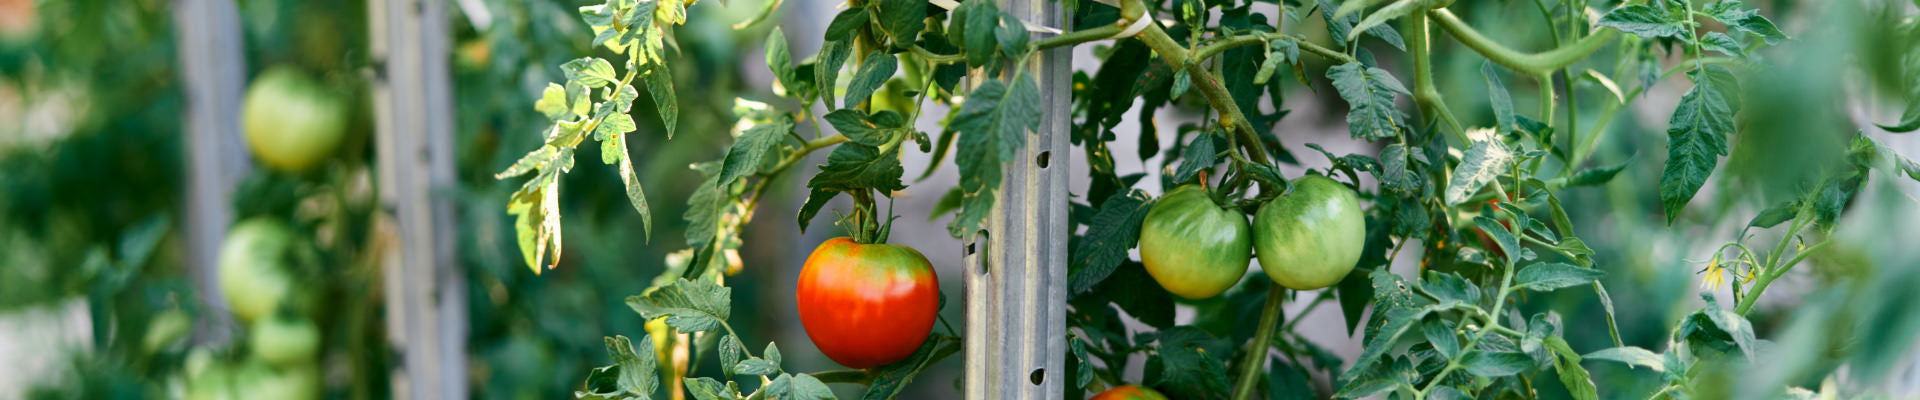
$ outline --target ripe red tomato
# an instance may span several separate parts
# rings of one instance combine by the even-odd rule
[[[1094,396],[1089,400],[1166,400],[1166,397],[1158,392],[1148,388],[1131,385],[1123,385],[1121,386],[1113,387]]]
[[[860,244],[845,236],[823,242],[805,262],[796,289],[797,312],[810,339],[829,359],[851,368],[871,368],[899,361],[910,355],[927,339],[937,316],[940,295],[937,278],[928,260],[919,252],[909,247],[884,244]]]

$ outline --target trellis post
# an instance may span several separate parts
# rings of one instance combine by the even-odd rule
[[[214,310],[227,310],[218,283],[218,253],[232,216],[230,197],[251,166],[240,133],[240,108],[246,76],[240,21],[236,5],[231,0],[180,0],[173,11],[174,28],[179,42],[178,53],[187,111],[185,124],[188,171],[183,223],[185,231],[189,276],[201,303]],[[227,312],[212,312],[197,321],[195,341],[199,343],[226,342],[233,321]]]
[[[376,148],[383,214],[392,220],[400,241],[383,259],[388,335],[398,357],[392,376],[394,397],[416,399],[463,399],[469,397],[466,367],[466,287],[454,251],[454,206],[447,193],[456,185],[448,18],[443,0],[385,0],[370,5],[372,54],[377,66],[374,84],[377,129]]]
[[[1004,177],[985,229],[974,234],[966,245],[965,298],[966,309],[965,356],[965,393],[970,399],[1058,399],[1064,392],[1066,342],[1065,305],[1067,298],[1067,243],[1072,231],[1068,218],[1069,148],[1068,136],[1072,53],[1068,46],[1037,53],[1025,68],[1038,84],[1042,117],[1040,130],[1025,137],[1027,142],[1013,162],[1004,169]],[[1066,14],[1056,0],[997,0],[1001,9],[1027,22],[1065,29]],[[976,70],[969,80],[993,79]],[[1055,34],[1032,32],[1035,41]]]

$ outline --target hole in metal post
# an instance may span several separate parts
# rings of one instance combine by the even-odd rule
[[[1030,381],[1035,385],[1039,385],[1043,384],[1045,372],[1044,368],[1043,368],[1033,370],[1030,374]]]
[[[1049,164],[1050,151],[1043,151],[1038,155],[1036,159],[1036,163],[1039,168],[1047,168]]]
[[[967,250],[969,255],[975,256],[975,260],[978,266],[979,274],[984,275],[989,274],[989,266],[990,260],[986,259],[991,255],[977,255],[975,245],[982,244],[990,244],[989,239],[989,234],[986,230],[982,229],[977,231],[974,242],[969,244]]]

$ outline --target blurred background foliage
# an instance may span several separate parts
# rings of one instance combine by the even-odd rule
[[[166,398],[177,392],[193,349],[212,349],[217,359],[238,360],[238,345],[172,338],[176,318],[199,320],[221,312],[198,305],[186,275],[181,218],[185,196],[184,103],[170,2],[159,0],[102,1],[0,0],[0,319],[30,314],[37,309],[80,309],[92,322],[54,373],[21,383],[42,398]],[[682,108],[678,135],[669,142],[653,112],[633,112],[641,131],[628,141],[655,211],[653,235],[645,236],[610,167],[585,162],[563,179],[566,249],[560,267],[537,275],[523,267],[505,201],[518,184],[491,176],[538,143],[547,121],[531,106],[546,82],[561,80],[558,64],[597,52],[575,9],[584,3],[566,0],[450,0],[459,185],[445,192],[458,202],[458,253],[469,284],[469,354],[475,397],[526,399],[568,397],[591,367],[608,364],[601,337],[642,335],[644,322],[623,301],[649,286],[682,243],[684,200],[699,182],[689,165],[719,157],[730,140],[734,97],[769,98],[760,44],[771,24],[731,30],[761,6],[751,0],[701,1],[675,35],[679,56],[670,60]],[[1807,189],[1822,170],[1847,162],[1847,136],[1857,131],[1909,156],[1920,155],[1920,140],[1871,127],[1896,120],[1920,74],[1920,44],[1908,1],[1753,1],[1795,39],[1760,55],[1777,68],[1749,77],[1732,154],[1681,220],[1666,225],[1656,189],[1672,105],[1688,85],[1678,76],[1653,86],[1604,131],[1594,162],[1629,165],[1611,185],[1569,190],[1561,196],[1607,277],[1622,339],[1628,345],[1664,350],[1681,318],[1701,307],[1699,274],[1718,245],[1735,239],[1772,244],[1780,232],[1743,229],[1758,212]],[[250,77],[272,66],[292,66],[356,98],[347,146],[327,167],[304,175],[254,171],[236,194],[236,220],[257,215],[287,221],[322,255],[299,273],[319,278],[336,303],[319,314],[327,339],[326,398],[385,398],[385,359],[376,268],[360,257],[377,242],[367,184],[372,153],[365,83],[370,72],[365,2],[346,0],[239,0]],[[1750,318],[1777,358],[1727,380],[1726,393],[1742,393],[1741,379],[1818,387],[1827,375],[1841,369],[1856,390],[1919,394],[1912,345],[1920,320],[1920,250],[1905,243],[1920,235],[1920,186],[1902,177],[1876,172],[1831,235],[1839,240],[1769,293]],[[798,263],[798,232],[783,219],[766,218],[751,227],[735,287],[735,329],[756,340],[795,338],[787,276]],[[1458,0],[1451,8],[1471,24],[1515,49],[1544,49],[1554,42],[1535,7],[1556,8],[1562,1]],[[1493,121],[1477,54],[1444,39],[1434,49],[1437,84],[1466,122],[1481,127]],[[1288,107],[1315,111],[1290,114],[1278,134],[1290,144],[1343,141],[1342,104],[1329,87],[1293,87]],[[1593,296],[1569,292],[1521,312],[1559,311],[1573,349],[1612,347]],[[1565,82],[1578,107],[1558,107],[1556,118],[1574,118],[1589,129],[1614,96],[1595,81],[1576,77]],[[1616,397],[1645,397],[1658,387],[1650,371],[1593,365],[1594,382]],[[1675,60],[1622,59],[1605,51],[1576,65],[1609,72],[1618,66],[1663,69]],[[1510,79],[1513,102],[1525,110],[1541,101],[1533,79]],[[305,207],[312,197],[355,192],[343,207]],[[1410,70],[1396,49],[1373,49],[1394,72]],[[950,393],[944,380],[917,382],[919,393]],[[829,1],[791,1],[787,9],[832,9]],[[1321,32],[1319,18],[1303,18],[1301,32]],[[1076,69],[1091,71],[1097,61],[1083,52]],[[1339,326],[1339,316],[1320,313],[1314,321]],[[576,157],[595,160],[599,149],[586,145]],[[1310,65],[1307,75],[1324,76],[1325,65]],[[1309,155],[1302,162],[1316,168],[1325,162]],[[796,43],[796,57],[816,50]],[[912,219],[928,210],[901,210]],[[1728,305],[1725,285],[1714,292]]]

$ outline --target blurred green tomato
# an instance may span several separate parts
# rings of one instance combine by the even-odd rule
[[[289,67],[274,67],[260,74],[249,87],[242,106],[242,129],[251,151],[266,166],[286,173],[299,173],[321,163],[341,145],[346,132],[348,105],[344,98],[301,72]]]
[[[191,332],[193,320],[184,310],[176,309],[171,309],[157,314],[148,322],[147,329],[142,341],[145,349],[150,353],[164,350],[177,344]]]
[[[269,315],[288,299],[293,289],[293,283],[285,264],[287,254],[292,247],[294,232],[284,224],[273,219],[255,218],[240,222],[231,229],[222,245],[219,260],[219,284],[229,307],[235,315],[244,321],[253,321]]]
[[[322,390],[320,376],[317,368],[311,363],[298,364],[290,367],[275,368],[257,360],[244,364],[235,375],[233,390],[235,395],[242,399],[313,400],[319,398]]]
[[[255,356],[275,367],[285,367],[313,362],[320,347],[321,333],[315,324],[305,318],[283,314],[278,314],[255,323],[250,332],[249,343]]]

